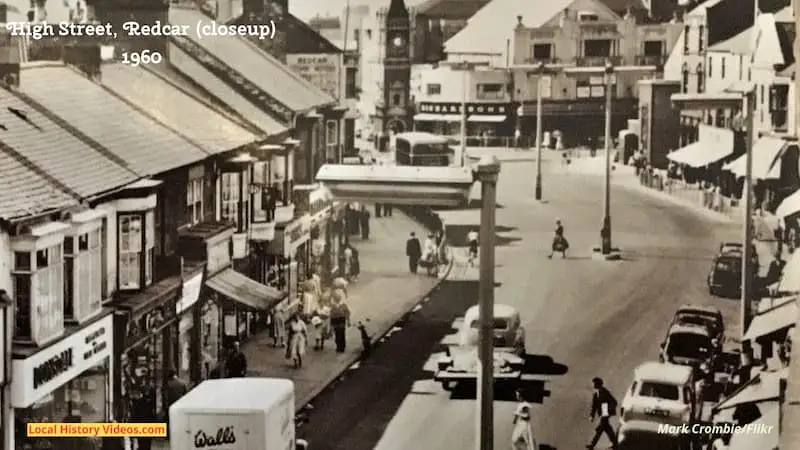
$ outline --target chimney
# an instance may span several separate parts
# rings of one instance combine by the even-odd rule
[[[517,23],[516,28],[519,29],[523,28],[524,27],[523,22],[523,16],[521,15],[517,15]]]

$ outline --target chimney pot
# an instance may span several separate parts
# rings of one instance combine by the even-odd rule
[[[517,17],[518,25],[522,26],[522,21],[523,17],[522,15],[517,15]]]

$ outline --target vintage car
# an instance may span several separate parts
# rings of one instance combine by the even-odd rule
[[[458,331],[451,346],[445,338],[446,354],[437,361],[437,370],[434,377],[447,390],[453,389],[459,382],[476,380],[478,372],[478,362],[477,349],[479,337],[479,306],[473,306],[466,311],[463,319],[457,319],[454,326]],[[525,332],[519,312],[515,308],[501,304],[495,304],[493,314],[493,335],[495,380],[517,380],[521,378],[525,362]]]
[[[694,371],[687,366],[653,362],[646,362],[637,367],[634,372],[634,378],[621,403],[620,418],[620,428],[629,422],[642,421],[670,425],[679,425],[693,423],[701,418],[702,403],[699,398],[695,385]]]
[[[659,361],[692,367],[696,371],[696,375],[703,378],[713,376],[714,359],[718,353],[718,345],[708,328],[704,325],[684,324],[677,323],[670,326],[664,339],[660,346]]]
[[[719,350],[724,342],[725,327],[721,311],[718,308],[711,306],[690,304],[686,304],[679,307],[674,316],[672,324],[693,325],[706,326],[714,340],[712,342]]]
[[[743,245],[736,243],[721,243],[719,252],[715,257],[711,269],[707,278],[707,283],[709,294],[717,296],[739,296],[741,292]],[[759,265],[757,253],[753,247],[751,260],[753,265],[753,272],[754,282],[759,270]]]
[[[680,433],[677,429],[665,427],[662,424],[650,421],[632,420],[621,425],[618,430],[618,450],[689,450],[691,445],[689,441],[691,435],[687,433]]]

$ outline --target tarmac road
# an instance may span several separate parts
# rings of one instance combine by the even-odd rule
[[[633,369],[642,362],[657,359],[658,345],[676,308],[683,303],[716,304],[724,313],[731,334],[738,336],[738,302],[708,296],[704,280],[719,242],[738,238],[736,227],[713,222],[678,206],[620,188],[613,192],[613,241],[625,254],[622,262],[601,262],[590,260],[590,248],[598,242],[602,205],[602,178],[593,175],[544,173],[544,204],[532,200],[533,162],[518,162],[502,165],[498,195],[497,225],[501,232],[497,249],[496,302],[512,305],[521,311],[527,331],[527,349],[543,381],[529,386],[534,408],[534,433],[542,448],[571,450],[585,447],[594,429],[587,417],[592,377],[601,376],[620,401],[630,382]],[[449,323],[477,300],[475,281],[447,281],[435,297],[352,374],[316,400],[310,423],[300,432],[315,450],[461,450],[474,447],[475,400],[453,398],[430,379],[440,340],[449,330]],[[495,405],[495,448],[509,449],[513,402],[498,401]],[[546,259],[556,218],[563,220],[571,247],[568,259]],[[462,235],[474,226],[455,227],[454,236]]]

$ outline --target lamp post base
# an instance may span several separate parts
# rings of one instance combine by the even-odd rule
[[[536,177],[535,188],[535,198],[538,202],[542,200],[542,181],[541,177],[538,173]]]
[[[600,247],[593,247],[591,250],[591,259],[599,261],[618,261],[622,259],[622,251],[618,248],[611,248],[608,253],[604,253]]]

